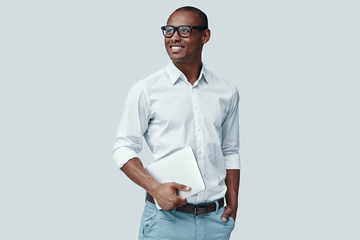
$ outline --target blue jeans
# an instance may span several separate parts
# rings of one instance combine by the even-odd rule
[[[175,209],[168,211],[158,210],[154,204],[146,201],[144,211],[142,216],[139,234],[139,240],[228,240],[235,225],[234,221],[230,216],[227,222],[222,222],[221,217],[224,211],[224,207],[219,208],[215,211],[210,213],[194,216],[193,214],[181,212]]]

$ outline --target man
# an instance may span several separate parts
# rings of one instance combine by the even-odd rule
[[[203,46],[210,38],[207,17],[201,10],[193,7],[183,7],[176,10],[170,15],[166,26],[162,26],[166,50],[171,60],[165,68],[138,82],[131,88],[126,99],[113,154],[117,164],[130,179],[147,191],[146,202],[139,234],[139,239],[161,239],[182,240],[201,239],[212,240],[228,239],[234,227],[238,205],[238,194],[240,174],[239,139],[238,92],[235,86],[218,78],[204,67],[201,57]],[[189,191],[190,187],[175,182],[161,184],[155,180],[145,171],[138,154],[142,149],[142,136],[144,136],[156,160],[168,155],[187,146],[191,146],[206,186],[205,190],[186,199],[178,196],[176,191]],[[158,210],[153,203],[155,198],[162,210]],[[224,196],[227,202],[224,208]]]

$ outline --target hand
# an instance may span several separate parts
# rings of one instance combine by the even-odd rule
[[[173,182],[170,182],[166,183],[157,185],[154,189],[153,197],[154,197],[161,208],[166,211],[170,210],[174,208],[179,207],[186,204],[187,202],[186,198],[182,198],[177,195],[177,191],[189,191],[190,187],[180,184]]]
[[[225,210],[222,216],[222,220],[223,222],[227,222],[230,215],[234,220],[235,222],[236,216],[236,208],[235,210],[232,206],[228,205],[226,207],[225,205]]]

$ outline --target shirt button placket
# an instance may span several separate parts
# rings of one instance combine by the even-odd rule
[[[191,89],[191,94],[193,106],[194,115],[195,129],[195,134],[197,150],[197,158],[200,169],[204,169],[203,164],[204,163],[203,158],[203,148],[202,133],[201,128],[199,124],[199,116],[200,114],[198,101],[196,95],[196,91],[195,87],[197,86],[192,86]],[[196,201],[202,201],[202,198],[200,192],[197,196]]]

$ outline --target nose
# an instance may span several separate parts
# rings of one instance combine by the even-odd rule
[[[179,34],[178,35],[178,31],[175,31],[172,37],[171,36],[171,41],[178,42],[182,39],[181,38]]]

